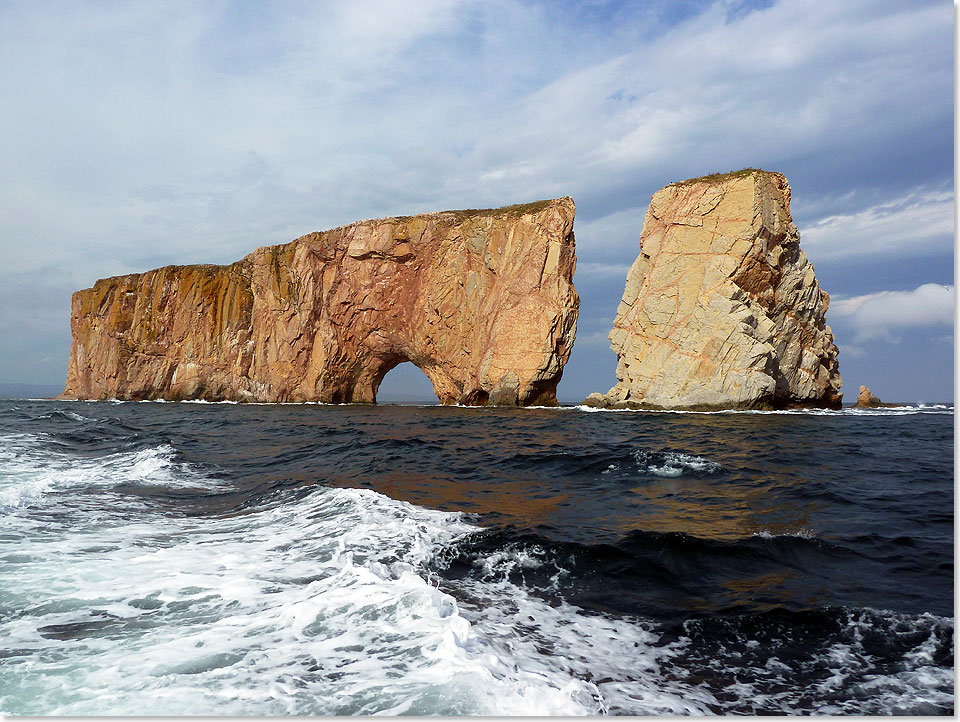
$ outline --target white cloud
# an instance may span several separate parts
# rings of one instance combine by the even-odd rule
[[[816,261],[861,256],[922,256],[937,252],[949,253],[953,249],[954,226],[954,197],[951,191],[930,191],[921,188],[893,200],[851,213],[832,215],[800,229],[802,246],[810,257]]]
[[[936,284],[924,284],[911,291],[887,291],[833,300],[829,312],[831,319],[840,318],[844,324],[853,327],[856,342],[878,339],[896,341],[895,332],[914,327],[941,326],[952,326],[954,322],[954,287]]]
[[[576,340],[576,344],[582,347],[588,345],[601,347],[608,350],[610,344],[609,337],[609,331],[596,331],[590,333],[582,334],[578,334]]]
[[[838,344],[838,348],[841,359],[852,358],[861,358],[866,354],[866,350],[857,346],[846,344]]]
[[[765,9],[733,13],[727,1],[679,12],[674,3],[568,4],[503,0],[432,0],[418,3],[348,2],[104,4],[78,1],[67,4],[0,3],[0,94],[6,99],[0,118],[0,250],[9,282],[24,283],[38,267],[59,271],[64,289],[89,286],[96,278],[171,263],[228,262],[263,244],[285,242],[303,233],[364,218],[449,208],[483,207],[572,194],[577,203],[578,278],[621,288],[627,265],[635,258],[644,212],[652,190],[679,178],[750,165],[785,171],[801,195],[794,169],[813,168],[851,190],[885,188],[879,197],[902,194],[909,185],[941,186],[944,173],[924,167],[953,141],[953,17],[946,4],[782,0]],[[894,208],[883,219],[901,230],[891,244],[901,250],[941,243],[946,199],[931,196],[916,209]],[[866,243],[874,228],[862,210],[840,205],[804,232],[803,246],[831,249],[830,233],[858,229],[851,253],[874,253]],[[70,300],[62,289],[41,302],[60,313]],[[585,292],[583,315],[613,312],[598,301]],[[913,174],[886,160],[901,147]],[[911,247],[909,228],[933,228]],[[6,350],[0,340],[0,378]]]
[[[635,256],[639,251],[639,239],[648,204],[644,201],[642,205],[608,214],[590,221],[577,220],[575,230],[577,240],[589,246],[592,251],[601,251],[605,249],[622,249]]]
[[[798,153],[830,159],[850,155],[863,144],[917,132],[937,110],[929,103],[932,92],[952,93],[952,68],[926,55],[922,47],[951,49],[951,17],[947,9],[933,6],[903,11],[873,3],[786,2],[729,23],[721,3],[636,49],[565,74],[523,100],[477,145],[484,164],[502,172],[493,177],[504,187],[527,187],[544,179],[566,179],[574,187],[588,183],[597,188],[642,169],[658,186],[681,177],[751,165],[769,165],[778,170]]]
[[[630,266],[625,264],[617,264],[588,262],[586,263],[578,263],[576,274],[576,279],[608,279],[612,281],[617,280],[625,283],[627,274]]]
[[[0,238],[15,251],[5,258],[17,270],[32,268],[38,254],[88,277],[127,270],[142,258],[166,254],[169,261],[228,260],[259,243],[284,241],[309,230],[392,213],[515,202],[562,195],[619,197],[612,209],[579,208],[587,220],[626,209],[640,219],[649,197],[628,197],[639,176],[653,188],[687,175],[762,163],[781,170],[797,147],[809,156],[861,145],[868,136],[883,144],[925,124],[941,110],[929,98],[942,86],[952,92],[952,67],[930,50],[952,35],[941,6],[900,8],[853,1],[832,6],[794,0],[732,18],[723,2],[658,33],[648,18],[655,10],[620,11],[615,27],[578,28],[576,16],[535,4],[436,0],[412,4],[292,3],[273,9],[251,5],[186,4],[179,6],[26,5],[1,13],[0,89],[11,101],[0,116],[0,134],[9,139],[0,166]],[[632,232],[595,237],[601,250],[612,238],[634,247],[640,222]],[[593,249],[593,235],[584,233],[581,254]],[[92,262],[75,264],[79,245]],[[243,174],[255,160],[260,175]]]

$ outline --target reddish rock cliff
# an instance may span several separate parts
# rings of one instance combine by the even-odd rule
[[[570,197],[492,210],[443,212],[359,222],[338,229],[306,235],[286,245],[260,248],[232,265],[171,266],[143,273],[105,279],[73,295],[71,321],[73,340],[64,399],[192,399],[254,401],[374,402],[381,379],[395,365],[409,360],[425,371],[442,403],[517,405],[556,404],[555,390],[574,341],[579,299],[571,281],[576,263],[573,228],[575,206]]]

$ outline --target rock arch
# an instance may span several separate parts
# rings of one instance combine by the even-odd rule
[[[439,400],[436,383],[416,364],[403,357],[398,357],[387,361],[374,384],[374,398],[376,403],[388,402],[425,401]]]
[[[334,403],[373,403],[382,377],[400,362],[411,361],[428,376],[441,403],[518,405],[556,404],[555,392],[574,340],[579,300],[572,282],[575,265],[573,200],[561,199],[491,210],[443,212],[359,222],[329,231],[309,234],[285,245],[260,248],[231,266],[175,266],[98,281],[93,288],[74,293],[71,323],[74,338],[64,398],[150,398],[258,401],[320,401]]]

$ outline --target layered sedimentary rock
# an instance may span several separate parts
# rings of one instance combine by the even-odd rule
[[[572,283],[575,265],[573,200],[563,198],[494,210],[443,212],[359,222],[334,230],[312,233],[284,245],[260,248],[232,265],[171,266],[147,272],[105,279],[73,295],[71,321],[73,341],[64,398],[173,399],[268,401],[374,402],[382,377],[400,362],[411,361],[426,373],[442,403],[515,405],[556,404],[555,390],[574,341],[579,299]]]
[[[617,383],[606,395],[592,394],[585,403],[601,406],[675,408],[778,408],[800,406],[840,407],[841,398],[836,345],[824,318],[830,299],[820,288],[811,265],[799,246],[799,234],[789,212],[791,190],[784,175],[754,169],[671,184],[654,194],[642,229],[640,254],[631,266],[609,341],[618,356]]]

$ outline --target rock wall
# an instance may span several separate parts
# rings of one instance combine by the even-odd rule
[[[579,301],[572,279],[576,262],[573,229],[575,206],[570,197],[492,210],[443,212],[359,222],[331,231],[312,233],[285,245],[260,248],[230,266],[176,266],[101,280],[73,295],[71,322],[73,341],[64,398],[271,401],[374,402],[381,379],[395,365],[410,360],[425,372],[443,404],[556,405],[555,392],[574,340]]]
[[[617,383],[606,395],[592,394],[585,403],[600,406],[712,409],[717,408],[777,408],[801,406],[840,407],[841,381],[832,331],[824,321],[830,298],[820,288],[811,265],[799,246],[799,235],[789,213],[791,190],[784,175],[754,169],[671,184],[654,194],[644,221],[640,254],[630,268],[609,341],[618,356]]]

